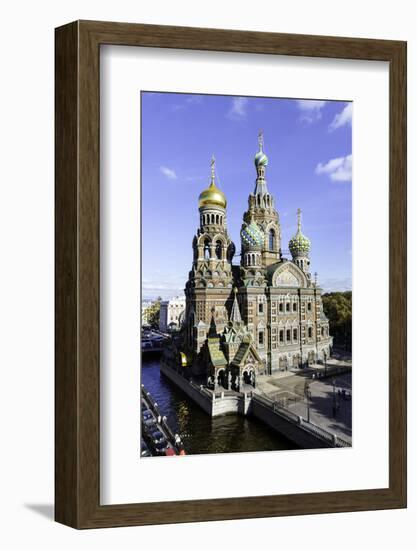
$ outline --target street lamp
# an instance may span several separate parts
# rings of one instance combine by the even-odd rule
[[[311,392],[309,384],[309,383],[306,379],[304,389],[304,395],[306,400],[307,410],[307,422],[310,423],[310,404]]]

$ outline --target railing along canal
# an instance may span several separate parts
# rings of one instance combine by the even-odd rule
[[[326,430],[306,420],[302,417],[286,409],[277,403],[265,397],[258,394],[253,394],[252,398],[265,406],[288,421],[299,426],[301,428],[334,447],[351,447],[350,443],[341,437],[329,432]]]

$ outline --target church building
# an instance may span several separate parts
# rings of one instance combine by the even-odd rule
[[[227,229],[227,202],[225,196],[216,183],[215,160],[211,161],[211,183],[199,196],[199,227],[193,241],[193,263],[185,289],[186,304],[179,355],[182,365],[194,376],[204,381],[209,388],[241,389],[244,384],[255,386],[257,377],[281,370],[297,369],[319,362],[325,362],[330,354],[332,346],[328,320],[323,311],[321,292],[316,277],[312,279],[310,271],[310,241],[302,232],[301,210],[298,210],[297,229],[288,246],[292,259],[283,258],[281,246],[281,225],[274,198],[269,192],[266,177],[268,158],[264,152],[263,137],[260,133],[258,151],[255,156],[256,179],[254,189],[248,198],[248,208],[244,215],[240,234],[241,244],[240,265],[233,264],[235,248]]]

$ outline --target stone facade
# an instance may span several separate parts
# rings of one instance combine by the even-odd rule
[[[169,300],[161,302],[160,310],[159,325],[159,329],[164,332],[171,330],[178,330],[181,326],[183,319],[186,305],[185,301],[185,297],[179,296]]]
[[[281,247],[281,226],[273,195],[269,193],[265,176],[268,159],[263,150],[263,140],[260,134],[258,151],[255,156],[256,180],[254,192],[248,197],[248,210],[244,213],[241,234],[241,265],[232,264],[235,248],[227,231],[226,198],[216,185],[214,158],[210,186],[201,193],[199,200],[200,224],[193,241],[193,263],[185,289],[186,305],[181,350],[187,357],[187,366],[195,376],[206,377],[208,387],[238,390],[245,384],[255,385],[257,376],[294,368],[301,368],[309,364],[326,361],[331,352],[332,338],[329,333],[329,323],[323,311],[320,286],[310,276],[310,240],[301,232],[301,210],[298,211],[298,230],[289,243],[292,260],[283,257]]]

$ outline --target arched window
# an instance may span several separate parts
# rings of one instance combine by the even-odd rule
[[[216,215],[216,223],[218,226],[219,222],[219,215]]]
[[[210,242],[209,240],[205,240],[204,243],[204,258],[206,259],[210,259]]]
[[[222,243],[219,239],[218,241],[216,241],[215,253],[217,258],[220,259],[222,259]]]
[[[275,250],[275,233],[274,229],[270,229],[269,234],[269,248],[271,251]]]

